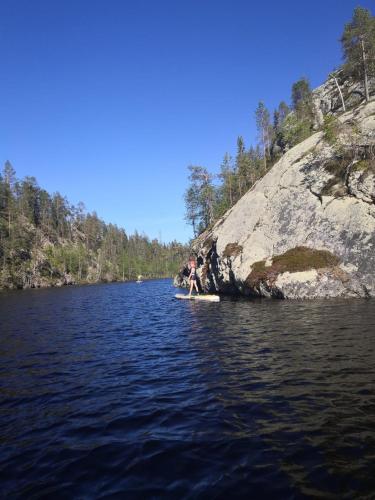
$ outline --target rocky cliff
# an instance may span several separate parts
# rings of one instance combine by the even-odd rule
[[[206,231],[195,241],[193,249],[198,259],[198,274],[203,288],[208,291],[282,298],[348,297],[367,297],[375,295],[375,102],[360,105],[336,118],[333,113],[323,129],[288,151],[261,180],[256,183],[211,229]],[[327,103],[329,89],[326,84],[315,95],[320,110],[324,105],[332,108],[332,102]],[[182,274],[175,281],[180,285],[184,279]]]

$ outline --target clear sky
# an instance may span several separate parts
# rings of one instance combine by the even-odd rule
[[[271,110],[282,100],[289,101],[292,82],[306,75],[314,87],[322,83],[329,72],[341,63],[340,34],[358,4],[373,10],[374,2],[367,0],[261,0],[0,0],[0,162],[11,161],[19,177],[34,175],[41,186],[51,192],[59,191],[73,203],[83,201],[90,212],[94,210],[107,222],[113,222],[133,233],[134,229],[165,241],[190,239],[191,231],[184,221],[183,195],[187,184],[187,165],[198,164],[217,172],[225,151],[235,154],[237,135],[244,135],[246,146],[256,141],[254,111],[261,98]]]

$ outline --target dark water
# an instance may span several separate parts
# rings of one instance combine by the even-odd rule
[[[142,284],[123,284],[5,293],[0,293],[0,497],[19,498],[320,498],[375,498],[375,301],[323,301],[297,302],[225,300],[218,304],[176,301],[170,281],[155,281]]]

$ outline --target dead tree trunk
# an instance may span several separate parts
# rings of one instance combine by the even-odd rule
[[[336,77],[334,76],[332,76],[333,79],[339,92],[342,104],[343,110],[345,112],[346,112],[346,108],[343,96],[340,85],[339,84]]]

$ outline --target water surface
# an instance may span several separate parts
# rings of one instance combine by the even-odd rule
[[[141,284],[129,283],[0,293],[0,495],[11,498],[274,498],[375,498],[375,302],[362,300],[308,301],[304,302],[227,300],[217,303],[176,301],[170,280],[160,280]]]

